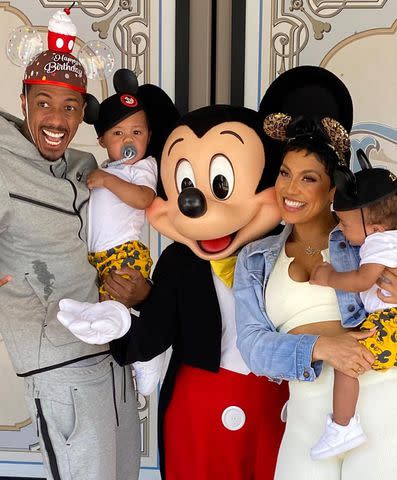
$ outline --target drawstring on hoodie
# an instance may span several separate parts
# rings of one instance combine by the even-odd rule
[[[125,404],[126,402],[126,375],[125,366],[123,366],[123,398]]]
[[[112,377],[112,390],[114,407],[115,411],[116,421],[117,426],[119,426],[119,420],[117,408],[116,399],[115,379],[114,372],[113,362],[110,362],[111,371]]]

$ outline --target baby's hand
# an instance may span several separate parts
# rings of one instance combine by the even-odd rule
[[[309,283],[313,285],[325,286],[329,286],[329,279],[330,275],[334,270],[332,266],[327,262],[322,262],[315,266],[312,271],[310,276]]]
[[[87,187],[90,189],[102,187],[106,186],[105,185],[105,180],[110,174],[99,169],[94,170],[88,174],[87,179]]]

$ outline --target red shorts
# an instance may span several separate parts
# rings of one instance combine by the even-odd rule
[[[167,480],[273,480],[278,451],[285,425],[280,421],[280,412],[288,397],[288,389],[286,381],[280,385],[269,381],[264,377],[258,377],[253,374],[243,375],[223,369],[215,373],[183,365],[178,372],[172,398],[166,412],[164,425],[165,465]]]

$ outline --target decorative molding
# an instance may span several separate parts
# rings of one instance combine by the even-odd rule
[[[310,9],[315,15],[324,18],[328,18],[336,16],[344,10],[350,9],[381,8],[386,4],[388,0],[308,0],[307,2]]]
[[[13,425],[0,425],[0,431],[19,431],[27,426],[32,423],[31,419],[29,418],[25,420],[17,423]]]
[[[323,40],[324,36],[332,30],[332,23],[318,18],[333,18],[348,9],[381,9],[388,0],[273,0],[271,6],[271,38],[270,61],[270,82],[283,72],[300,64],[300,55],[312,39],[319,41]]]
[[[6,11],[4,12],[9,12],[21,19],[23,24],[31,26],[32,24],[29,19],[23,12],[16,8],[11,6],[9,2],[0,2],[0,9]]]
[[[381,35],[392,35],[396,34],[397,30],[397,18],[393,24],[389,27],[368,29],[368,30],[357,33],[347,37],[340,42],[335,45],[327,54],[323,59],[320,64],[320,66],[325,67],[337,53],[347,45],[364,38],[372,36]]]

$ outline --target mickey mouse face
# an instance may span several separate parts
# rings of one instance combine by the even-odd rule
[[[185,244],[198,256],[207,260],[224,258],[235,252],[238,248],[275,227],[280,221],[273,188],[255,193],[265,165],[265,157],[262,141],[253,129],[240,122],[225,122],[215,126],[200,138],[186,125],[179,126],[171,133],[164,147],[161,162],[161,176],[167,200],[157,197],[148,211],[148,219],[154,227],[168,237]]]

